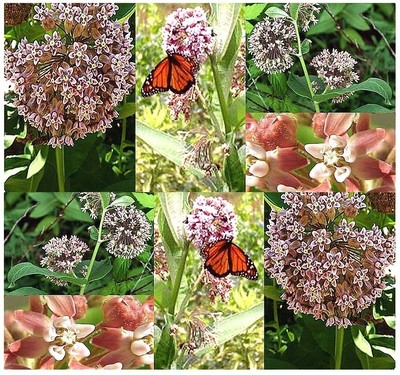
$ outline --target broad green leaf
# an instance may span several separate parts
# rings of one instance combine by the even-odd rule
[[[269,7],[265,12],[266,15],[272,18],[290,18],[290,16],[283,10],[277,7]]]
[[[246,20],[253,20],[257,18],[263,12],[267,5],[268,4],[259,3],[255,3],[257,4],[248,5],[247,4],[245,8]]]
[[[343,33],[347,35],[355,44],[362,48],[366,47],[365,46],[365,42],[364,39],[357,31],[352,28],[345,28],[343,31]],[[347,39],[345,38],[343,39],[347,41]]]
[[[309,39],[304,39],[301,44],[301,49],[302,55],[306,55],[309,52],[311,44]]]
[[[117,198],[115,201],[111,202],[109,206],[115,207],[120,206],[128,206],[134,203],[134,199],[132,197],[128,196],[124,196]]]
[[[236,148],[233,144],[229,144],[229,154],[225,160],[223,172],[230,191],[245,191],[245,179],[244,166],[240,162],[238,154]]]
[[[144,193],[133,193],[133,195],[137,202],[143,207],[150,208],[154,208],[155,206],[155,198],[154,194]]]
[[[39,202],[36,206],[31,212],[29,216],[32,218],[41,218],[53,212],[54,210],[57,206],[57,200],[52,197],[46,202]]]
[[[39,289],[32,287],[23,287],[18,289],[17,289],[8,293],[6,291],[5,294],[8,295],[45,295],[49,294]]]
[[[126,118],[131,117],[135,114],[136,110],[136,106],[135,103],[126,103],[121,107],[117,108],[118,116],[118,120]]]
[[[157,347],[155,354],[155,369],[170,369],[172,363],[175,358],[176,354],[176,349],[175,337],[171,334],[170,325],[166,324],[163,328]]]
[[[264,296],[272,300],[280,302],[282,300],[280,296],[282,295],[282,291],[277,288],[278,287],[270,286],[264,286]]]
[[[103,278],[112,270],[112,266],[109,258],[99,261],[95,261],[89,278],[89,283],[97,280],[101,280]],[[90,261],[86,260],[82,262],[77,266],[77,268],[76,273],[79,274],[81,269],[85,267],[89,266]]]
[[[117,20],[121,23],[124,23],[131,18],[131,17],[135,12],[135,6],[137,5],[130,3],[118,3],[119,8],[116,14],[113,18]]]
[[[311,95],[309,90],[307,84],[305,77],[300,77],[294,74],[290,73],[289,75],[289,79],[287,83],[290,88],[298,95],[306,98],[311,99]]]
[[[241,6],[241,3],[211,3],[212,13],[212,21],[211,25],[216,35],[216,52],[215,56],[217,61],[221,59],[225,54],[227,50],[233,34],[238,18]]]
[[[36,266],[31,263],[27,262],[23,262],[18,264],[11,268],[8,274],[7,278],[9,283],[9,287],[12,288],[18,280],[26,276],[35,275],[54,277],[67,282],[77,285],[85,285],[85,279],[72,276],[57,272],[52,272],[47,269]]]
[[[281,193],[276,193],[271,192],[273,193],[264,193],[264,199],[267,204],[273,209],[276,211],[280,211],[284,206],[284,204],[281,198]]]
[[[298,20],[298,15],[299,11],[300,3],[290,3],[289,8],[289,13],[292,18],[296,21]]]
[[[14,141],[17,137],[14,135],[4,135],[4,149],[6,149],[10,147],[14,142]]]
[[[271,84],[273,92],[274,95],[278,97],[284,97],[287,92],[288,87],[287,82],[286,75],[283,73],[278,73],[274,74],[268,75],[268,79]]]
[[[188,193],[180,192],[173,192],[168,194],[164,193],[159,193],[159,200],[164,214],[168,224],[170,230],[175,242],[181,246],[183,246],[186,236],[184,229],[184,222],[188,214],[188,207],[187,203],[188,199]]]
[[[352,112],[357,113],[391,113],[394,111],[376,104],[367,104],[352,110]]]
[[[162,310],[160,311],[168,311],[171,302],[172,288],[164,281],[156,277],[155,279],[154,292],[154,297],[156,306]]]
[[[358,349],[370,357],[373,357],[371,345],[363,335],[361,331],[358,327],[352,325],[351,330],[351,331],[354,343]]]
[[[46,145],[45,147],[41,147],[37,153],[37,154],[29,166],[27,173],[27,179],[31,178],[34,175],[41,171],[44,167],[46,163],[49,148]]]
[[[115,258],[113,262],[112,269],[112,273],[114,280],[118,282],[119,281],[126,280],[129,269],[131,266],[132,261],[129,259]]]
[[[361,83],[352,85],[346,88],[332,90],[324,94],[320,94],[314,95],[314,100],[320,103],[336,97],[343,94],[352,92],[363,91],[368,91],[373,92],[379,95],[384,98],[386,104],[391,105],[390,100],[392,97],[392,90],[389,84],[381,79],[375,78],[370,78],[365,81]]]

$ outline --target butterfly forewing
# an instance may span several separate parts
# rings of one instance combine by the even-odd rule
[[[169,90],[176,94],[184,94],[189,88],[195,84],[196,80],[195,75],[198,70],[198,65],[191,60],[179,54],[170,54],[162,60],[156,66],[148,75],[142,87],[142,95],[145,97],[151,96],[160,92],[164,92]]]
[[[205,250],[206,260],[204,266],[213,276],[222,278],[230,274],[237,276],[241,276],[253,280],[258,279],[258,274],[255,266],[253,262],[245,252],[238,246],[228,240],[224,239],[216,242],[210,246]]]

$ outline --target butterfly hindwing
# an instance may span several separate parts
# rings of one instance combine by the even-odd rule
[[[148,75],[142,87],[142,95],[145,97],[151,96],[160,92],[164,92],[169,90],[176,94],[183,94],[191,87],[195,84],[196,80],[195,75],[198,69],[198,65],[191,60],[179,54],[170,54],[159,62],[153,70]]]
[[[253,262],[245,252],[238,246],[228,240],[224,239],[216,242],[207,248],[205,252],[206,258],[204,266],[213,276],[222,278],[230,274],[247,278],[251,280],[255,280],[259,277],[255,266]]]

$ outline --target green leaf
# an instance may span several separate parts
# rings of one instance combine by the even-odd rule
[[[31,211],[30,216],[32,218],[41,218],[49,214],[50,213],[52,213],[57,206],[57,200],[50,196],[47,202],[39,202],[33,210]]]
[[[362,352],[366,354],[370,357],[373,357],[371,345],[363,335],[361,331],[358,327],[352,325],[351,330],[351,331],[354,343],[358,349]]]
[[[128,103],[130,102],[126,103],[121,107],[117,107],[117,109],[116,109],[118,113],[119,114],[117,118],[118,120],[126,118],[131,117],[135,114],[136,110],[136,106],[135,103]]]
[[[45,295],[49,294],[39,289],[32,287],[23,287],[18,289],[17,289],[8,293],[6,291],[5,294],[8,295]]]
[[[188,212],[188,207],[187,203],[188,197],[188,193],[182,192],[173,192],[168,194],[164,193],[159,193],[159,198],[162,209],[168,224],[170,230],[175,242],[181,246],[182,246],[184,241],[186,237],[184,227],[184,222],[187,216]]]
[[[122,281],[127,279],[128,272],[132,262],[130,259],[115,258],[113,262],[112,270],[112,274],[115,281]]]
[[[298,20],[298,15],[299,11],[300,3],[290,3],[289,6],[289,13],[292,18],[296,21]]]
[[[265,193],[264,195],[264,199],[267,204],[273,209],[276,211],[280,211],[284,205],[284,204],[281,198],[281,194],[279,193]]]
[[[280,296],[281,296],[283,292],[276,287],[266,285],[268,286],[264,286],[264,296],[272,300],[280,302],[282,300]]]
[[[129,206],[134,203],[134,199],[132,197],[128,196],[124,196],[117,198],[115,201],[111,202],[109,206],[115,207],[120,206]]]
[[[156,277],[155,279],[154,292],[155,303],[157,307],[164,311],[167,311],[169,306],[170,306],[172,295],[172,288],[165,282]]]
[[[176,355],[176,346],[175,339],[173,335],[171,335],[170,325],[166,324],[163,329],[157,347],[154,358],[155,358],[155,369],[169,369]]]
[[[362,48],[366,47],[365,46],[365,43],[364,39],[357,31],[352,28],[345,28],[344,30],[343,28],[343,33],[347,35],[355,44]],[[345,39],[346,41],[348,40],[346,39]]]
[[[155,198],[154,194],[144,193],[133,193],[133,195],[137,202],[143,207],[150,208],[154,208],[155,206]]]
[[[352,111],[352,112],[357,113],[391,113],[394,111],[376,104],[367,104],[353,110]]]
[[[95,261],[89,278],[89,283],[97,280],[101,280],[103,278],[112,270],[112,266],[109,258],[99,261]],[[77,273],[79,273],[82,268],[89,265],[90,262],[91,261],[87,260],[82,262],[77,266]]]
[[[267,4],[259,3],[255,3],[257,4],[247,5],[245,8],[246,20],[253,20],[263,13],[264,9],[266,8]]]
[[[287,92],[288,87],[287,82],[286,75],[283,73],[275,73],[277,74],[272,74],[268,75],[268,79],[271,84],[273,92],[274,95],[280,97],[284,97]]]
[[[288,14],[283,10],[277,7],[271,7],[267,9],[265,13],[266,15],[272,18],[290,18]]]
[[[311,46],[311,43],[309,39],[304,39],[301,44],[301,49],[302,55],[306,55],[309,51]]]
[[[98,230],[95,226],[91,226],[89,230],[89,234],[91,239],[95,241],[99,240],[98,239]]]
[[[27,179],[31,178],[34,175],[41,171],[44,167],[46,163],[49,148],[47,146],[45,147],[41,147],[37,153],[37,154],[29,166],[27,173]]]
[[[14,287],[16,282],[20,279],[26,276],[35,275],[39,275],[52,277],[77,285],[85,285],[85,279],[72,276],[57,272],[52,272],[47,269],[36,266],[31,263],[27,262],[17,264],[9,270],[7,278],[9,283],[9,288]]]
[[[216,51],[215,56],[218,62],[225,54],[227,50],[233,34],[235,29],[241,7],[241,3],[211,3],[212,13],[212,21],[211,26],[216,35]]]
[[[307,84],[305,77],[300,77],[294,74],[290,73],[289,75],[289,79],[287,83],[288,87],[291,89],[298,95],[306,98],[311,99],[311,95],[309,90]]]
[[[391,105],[390,100],[392,97],[392,90],[389,84],[381,79],[375,78],[370,78],[365,81],[361,83],[354,84],[346,88],[340,89],[331,90],[324,94],[320,94],[314,95],[314,101],[320,103],[331,99],[346,93],[361,91],[368,91],[373,92],[383,97],[386,104]]]
[[[135,4],[128,3],[122,4],[124,3],[118,3],[119,8],[116,14],[113,18],[117,19],[120,23],[124,23],[128,20],[129,20],[131,16],[135,13]]]
[[[223,172],[230,191],[245,191],[245,179],[244,166],[241,165],[239,157],[236,148],[233,144],[229,144],[229,154],[225,160]]]

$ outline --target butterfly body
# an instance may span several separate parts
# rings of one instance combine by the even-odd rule
[[[195,84],[196,80],[195,75],[198,70],[198,64],[192,60],[182,55],[176,53],[172,53],[159,62],[153,70],[148,75],[142,87],[141,93],[143,97],[148,97],[160,92],[170,91],[176,94],[184,94]]]
[[[231,274],[235,276],[241,276],[251,280],[255,280],[258,278],[258,274],[255,265],[248,255],[238,246],[234,244],[231,240],[224,239],[216,242],[210,246],[207,247],[204,252],[206,257],[204,268],[208,270],[215,277],[221,278]]]

